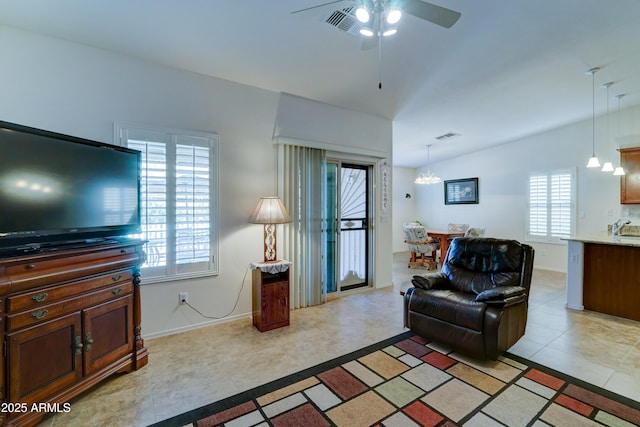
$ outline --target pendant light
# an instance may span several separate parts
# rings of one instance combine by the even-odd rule
[[[592,156],[588,159],[587,167],[590,168],[600,167],[600,163],[598,159],[595,154],[595,73],[600,70],[598,67],[594,67],[586,72],[586,74],[591,74],[592,78]]]
[[[620,94],[615,97],[618,99],[618,138],[622,137],[621,136],[621,114],[620,109],[621,99],[626,95],[624,94]],[[612,175],[619,176],[625,175],[625,172],[622,166],[619,164],[615,169]]]
[[[607,111],[606,121],[607,125],[606,136],[607,147],[605,153],[604,163],[601,170],[603,172],[614,172],[613,164],[609,161],[610,149],[610,115],[609,110],[610,112],[609,105],[609,89],[613,84],[613,82],[606,82],[602,87],[606,88],[607,96]]]
[[[418,184],[424,185],[440,183],[441,182],[441,178],[429,170],[429,157],[431,144],[427,145],[428,152],[427,167],[427,172],[419,175],[413,183]]]

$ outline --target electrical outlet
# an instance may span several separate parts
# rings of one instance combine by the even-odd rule
[[[182,292],[180,293],[179,294],[179,302],[182,306],[182,304],[186,304],[188,301],[188,293],[186,292]]]

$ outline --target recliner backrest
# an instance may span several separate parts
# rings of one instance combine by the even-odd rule
[[[470,238],[464,237],[454,239],[451,243],[441,270],[449,279],[453,288],[457,290],[476,294],[500,286],[522,286],[528,289],[530,284],[533,254],[532,247],[520,243],[514,240],[489,238]]]

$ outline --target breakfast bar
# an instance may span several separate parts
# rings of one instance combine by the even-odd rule
[[[640,263],[640,236],[613,236],[606,232],[574,237],[568,239],[567,276],[567,299],[566,306],[570,309],[595,311],[633,320],[640,321]]]

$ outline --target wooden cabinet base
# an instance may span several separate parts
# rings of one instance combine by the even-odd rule
[[[58,394],[49,398],[46,402],[37,402],[35,407],[39,407],[39,411],[31,411],[33,404],[28,405],[28,412],[17,414],[12,414],[2,425],[8,427],[27,427],[34,426],[40,422],[45,415],[52,411],[63,411],[67,408],[72,411],[74,405],[64,406],[75,397],[98,384],[114,374],[125,374],[131,372],[136,369],[130,356],[125,359],[117,362],[104,369],[98,373],[86,378],[70,387]],[[145,361],[138,369],[147,364],[147,353],[145,348],[144,355],[140,358],[136,356],[136,360]]]
[[[264,272],[258,268],[253,270],[252,277],[253,291],[252,314],[254,326],[262,332],[286,326],[290,324],[289,301],[289,270],[273,274]]]
[[[0,357],[0,396],[4,408],[13,410],[0,413],[0,426],[34,426],[49,412],[68,411],[70,400],[113,374],[130,372],[147,365],[148,355],[141,336],[140,285],[139,267],[144,259],[141,241],[134,240],[95,246],[0,258],[0,296],[6,311],[2,311],[4,351]]]
[[[583,305],[585,309],[634,320],[640,321],[640,292],[640,266],[637,261],[640,257],[640,247],[600,244],[584,244],[584,253]]]

